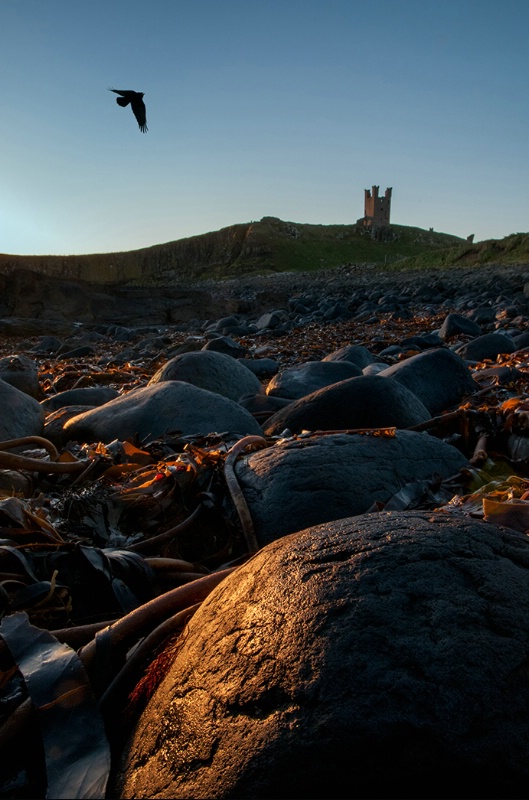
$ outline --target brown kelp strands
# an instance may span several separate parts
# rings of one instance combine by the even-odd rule
[[[315,435],[317,431],[305,431],[294,436],[240,436],[224,433],[185,437],[178,432],[142,441],[133,436],[124,441],[54,444],[40,436],[0,443],[0,611],[3,622],[0,626],[0,797],[42,797],[54,790],[70,797],[101,796],[110,767],[109,754],[124,734],[116,721],[134,718],[159,683],[189,619],[211,590],[257,550],[252,520],[233,467],[238,459],[256,450]],[[527,532],[529,527],[529,350],[519,350],[474,364],[473,376],[480,388],[455,407],[413,427],[456,446],[468,457],[468,466],[449,478],[417,481],[369,510],[441,509],[447,513],[471,515]],[[276,359],[282,367],[322,358],[345,344],[365,344],[375,354],[408,335],[428,332],[442,320],[428,316],[397,320],[380,314],[375,322],[355,326],[351,320],[330,325],[312,323],[282,336],[240,339],[245,349]],[[39,360],[40,400],[71,389],[106,386],[120,393],[144,386],[171,353],[166,349],[139,362],[116,361],[105,343],[105,365],[99,364],[104,346],[85,356]],[[99,765],[96,778],[84,772],[63,787],[54,775],[48,754],[55,748],[64,749],[64,723],[48,709],[67,707],[67,733],[77,741],[76,757]],[[54,676],[30,666],[53,641],[62,668]],[[348,429],[346,433],[382,437],[394,436],[391,426],[374,429]],[[388,364],[402,362],[417,352],[413,344],[385,357]],[[102,719],[111,750],[100,748]],[[176,333],[169,343],[174,352],[186,337]],[[35,341],[19,342],[18,352],[29,352]]]

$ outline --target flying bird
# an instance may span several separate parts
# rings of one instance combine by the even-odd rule
[[[122,96],[116,98],[116,103],[122,107],[126,107],[130,103],[132,111],[138,123],[140,130],[144,133],[148,131],[146,120],[146,108],[143,101],[144,93],[130,90],[117,90],[110,88],[109,90]]]

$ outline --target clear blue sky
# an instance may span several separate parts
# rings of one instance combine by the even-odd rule
[[[270,215],[296,222],[348,225],[363,215],[364,188],[393,186],[392,222],[483,239],[529,230],[529,0],[196,0],[0,0],[1,165],[0,170],[0,252],[26,254],[72,254],[128,250],[190,236]],[[144,91],[149,132],[141,134],[130,109],[117,106],[109,87]]]

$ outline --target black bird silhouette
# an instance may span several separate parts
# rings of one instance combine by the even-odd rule
[[[125,108],[130,103],[134,115],[138,123],[140,130],[144,133],[148,131],[146,123],[146,108],[143,101],[144,93],[130,90],[117,90],[110,88],[109,90],[122,96],[116,98],[117,104]]]

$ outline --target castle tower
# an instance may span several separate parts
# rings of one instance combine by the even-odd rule
[[[387,188],[384,197],[379,197],[379,186],[372,186],[371,190],[365,189],[364,212],[364,218],[359,221],[366,227],[375,229],[389,227],[390,223],[390,212],[392,188]]]

